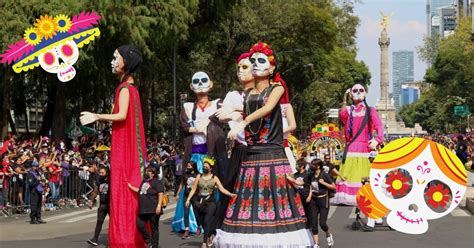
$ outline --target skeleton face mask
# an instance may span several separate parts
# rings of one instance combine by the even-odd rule
[[[116,49],[113,55],[113,60],[111,62],[112,73],[115,74],[117,74],[120,69],[120,65],[123,64],[123,59],[122,57]]]
[[[197,72],[193,75],[191,84],[190,86],[192,91],[194,91],[196,93],[205,93],[209,92],[212,87],[212,82],[207,74],[207,73],[200,71],[198,72]]]
[[[351,98],[356,102],[362,101],[364,100],[366,96],[366,92],[364,87],[362,85],[358,84],[357,84],[353,86],[351,90]]]
[[[251,62],[253,66],[252,71],[253,76],[256,77],[269,77],[273,72],[273,67],[269,61],[268,56],[263,53],[257,53],[259,52],[255,53],[251,56],[250,61]]]
[[[455,154],[445,147],[434,142],[417,138],[404,138],[393,141],[385,147],[376,158],[370,171],[370,185],[376,198],[390,210],[387,219],[389,226],[401,232],[411,234],[420,234],[428,231],[428,220],[441,218],[455,209],[460,202],[466,190],[467,181],[465,168]]]
[[[79,55],[78,47],[74,41],[67,41],[58,45],[57,45],[43,53],[41,53],[38,57],[39,62],[41,67],[46,71],[50,73],[57,73],[58,79],[63,82],[71,81],[76,75],[76,71],[73,65],[77,62]]]
[[[253,66],[250,62],[249,58],[244,58],[238,63],[237,68],[237,76],[239,81],[243,83],[253,80],[254,78],[252,74],[252,70]]]

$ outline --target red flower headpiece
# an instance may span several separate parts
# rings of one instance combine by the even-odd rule
[[[268,56],[269,62],[273,65],[275,65],[275,61],[271,47],[266,43],[259,41],[258,43],[254,44],[250,50],[250,56],[257,52],[262,53]]]
[[[241,60],[248,58],[250,58],[251,55],[250,52],[245,52],[247,53],[242,53],[237,60],[236,63],[239,64]]]

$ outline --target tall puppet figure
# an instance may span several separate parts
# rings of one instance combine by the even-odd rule
[[[289,96],[288,89],[284,80],[279,77],[274,79],[275,82],[279,82],[285,88],[285,92],[280,101],[280,106],[282,111],[282,115],[284,139],[283,146],[284,144],[285,153],[292,169],[292,174],[296,172],[296,160],[290,148],[288,138],[291,132],[296,129],[296,122],[292,105],[291,105]]]
[[[337,204],[343,204],[357,206],[356,197],[358,191],[362,185],[361,178],[369,176],[370,166],[369,155],[371,150],[375,150],[377,146],[383,142],[383,125],[379,116],[375,108],[368,106],[365,100],[366,96],[366,90],[361,84],[355,84],[352,88],[347,90],[344,97],[343,106],[340,110],[339,115],[340,120],[344,126],[344,133],[346,141],[340,173],[346,180],[337,182],[337,191],[336,195],[330,202]],[[347,98],[350,94],[353,102],[352,106],[347,106]]]
[[[227,159],[225,149],[225,137],[222,125],[214,115],[217,110],[220,99],[209,100],[209,92],[213,87],[213,83],[206,72],[199,71],[194,74],[190,85],[191,90],[195,93],[197,98],[196,102],[188,102],[184,103],[180,116],[180,124],[185,133],[184,145],[185,145],[183,164],[187,164],[190,160],[197,164],[197,172],[203,174],[203,159],[209,155],[216,159],[216,164],[213,169],[213,173],[222,180],[222,176]],[[184,190],[180,195],[172,225],[173,232],[187,231],[184,221]],[[196,223],[195,217],[192,213],[189,218],[190,224],[188,231],[195,232],[197,227],[194,223]]]
[[[217,247],[304,247],[311,246],[313,242],[311,235],[305,227],[306,218],[301,200],[287,180],[286,176],[292,172],[283,147],[283,132],[280,100],[285,91],[281,84],[272,81],[275,70],[275,62],[271,48],[268,44],[260,42],[252,47],[250,60],[253,65],[252,73],[255,79],[255,88],[249,91],[244,100],[244,120],[236,127],[230,130],[229,138],[234,139],[244,129],[247,146],[247,151],[242,163],[234,190],[237,196],[230,201],[222,227],[218,230],[214,242]]]
[[[144,172],[146,148],[145,143],[145,138],[140,99],[138,90],[134,85],[134,79],[133,74],[142,61],[142,56],[140,51],[135,47],[131,45],[124,45],[115,50],[111,64],[113,73],[118,75],[121,82],[116,91],[113,114],[99,114],[87,112],[82,112],[80,120],[83,126],[96,121],[112,121],[112,134],[110,187],[111,193],[109,233],[109,245],[113,248],[125,248],[144,247],[145,244],[135,224],[136,222],[138,207],[138,197],[127,187],[127,180],[134,186],[138,187],[141,183]]]
[[[250,53],[242,53],[237,60],[237,77],[242,87],[243,91],[232,91],[227,94],[220,109],[215,113],[221,122],[228,122],[230,128],[235,128],[243,121],[243,117],[242,113],[244,96],[246,92],[255,87],[255,81],[252,72],[252,65],[250,62]],[[229,166],[226,168],[223,183],[224,188],[228,189],[232,192],[234,185],[239,173],[240,165],[245,154],[246,147],[245,135],[243,131],[238,134],[236,139],[233,144]],[[216,214],[217,220],[217,227],[220,227],[224,218],[228,203],[230,198],[223,196],[223,198]]]

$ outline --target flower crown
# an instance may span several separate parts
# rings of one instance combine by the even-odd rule
[[[1,60],[0,62],[10,64],[14,61],[13,68],[16,73],[29,70],[39,66],[38,56],[53,47],[63,42],[73,40],[77,45],[80,48],[89,43],[101,34],[99,30],[96,26],[101,18],[96,12],[83,12],[78,15],[73,17],[72,19],[65,15],[61,14],[54,17],[45,15],[37,19],[33,27],[26,29],[21,40],[13,44],[9,45],[5,53],[0,55]]]
[[[203,159],[203,163],[207,163],[211,166],[214,166],[215,162],[215,159],[211,157],[208,156]]]
[[[258,53],[256,52],[262,53],[268,56],[268,58],[269,62],[273,65],[275,65],[275,59],[273,54],[273,50],[271,48],[268,44],[261,41],[257,42],[259,43],[254,44],[250,50],[250,56],[254,53]]]

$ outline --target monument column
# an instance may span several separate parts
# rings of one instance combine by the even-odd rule
[[[390,44],[390,39],[387,32],[386,26],[382,25],[383,29],[381,33],[381,37],[379,39],[378,43],[380,47],[381,51],[380,72],[380,80],[381,97],[380,101],[381,105],[389,105],[390,101],[388,97],[389,78],[389,74],[388,67],[389,69],[388,58],[388,48]]]

